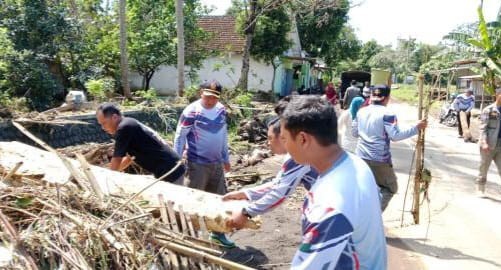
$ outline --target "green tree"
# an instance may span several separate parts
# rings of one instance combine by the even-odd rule
[[[131,68],[139,73],[143,78],[143,89],[149,89],[151,78],[161,65],[176,65],[177,61],[177,49],[175,7],[175,0],[164,1],[156,0],[131,0],[129,3],[129,39],[130,60]],[[185,63],[191,67],[196,68],[200,67],[202,61],[206,56],[206,51],[202,49],[201,45],[209,36],[200,28],[196,24],[197,19],[205,12],[197,1],[193,0],[185,1],[184,12],[184,22],[186,50],[185,55]]]
[[[291,28],[291,23],[288,15],[284,8],[279,8],[269,11],[258,19],[256,27],[256,30],[250,52],[253,57],[273,66],[274,70],[272,81],[272,87],[273,89],[275,78],[275,71],[277,67],[275,60],[275,58],[280,56],[291,47],[292,43],[287,37],[288,33]]]
[[[370,40],[362,45],[362,47],[360,51],[359,56],[356,62],[356,69],[359,70],[363,71],[370,72],[371,68],[369,62],[372,57],[377,54],[383,50],[383,46],[379,45],[376,40]]]

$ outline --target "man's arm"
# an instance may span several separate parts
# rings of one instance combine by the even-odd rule
[[[417,134],[418,132],[418,126],[414,126],[408,129],[404,130],[400,130],[398,124],[396,115],[385,115],[383,118],[384,125],[386,133],[387,133],[389,138],[393,141],[397,141],[406,139],[411,137]]]
[[[481,150],[486,151],[488,150],[487,138],[488,136],[488,124],[489,116],[490,112],[488,108],[487,108],[482,111],[482,112],[480,116],[480,123],[479,128],[480,130],[479,143]]]
[[[471,96],[470,100],[469,98],[469,102],[468,106],[469,105],[466,111],[467,113],[471,111],[474,107],[475,103],[475,99],[474,96]]]
[[[185,109],[181,115],[177,126],[174,140],[173,147],[174,151],[181,157],[183,157],[183,152],[185,148],[187,135],[188,135],[190,131],[194,124],[195,119],[194,116],[194,112],[190,112]]]
[[[225,125],[223,128],[223,134],[224,138],[223,145],[222,154],[224,165],[224,170],[227,172],[231,170],[231,167],[229,159],[228,141],[228,137],[227,124],[225,124]],[[226,120],[226,117],[225,118]]]
[[[360,137],[359,136],[358,129],[358,114],[356,118],[352,120],[351,132],[353,137],[356,138]]]

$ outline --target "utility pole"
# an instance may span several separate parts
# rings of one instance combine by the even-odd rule
[[[183,96],[184,92],[184,60],[185,62],[184,55],[184,30],[183,7],[183,0],[176,0],[176,11],[177,33],[178,46],[177,49],[177,60],[178,82],[178,90],[177,92],[178,96]]]

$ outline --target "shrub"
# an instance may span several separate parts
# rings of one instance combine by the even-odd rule
[[[101,101],[108,97],[110,97],[114,90],[114,81],[112,78],[106,77],[108,78],[103,78],[95,80],[90,80],[85,83],[85,87],[86,87],[89,94],[95,99],[99,101]]]

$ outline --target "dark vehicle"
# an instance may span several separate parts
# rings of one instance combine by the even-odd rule
[[[348,71],[341,73],[341,89],[338,89],[338,93],[340,93],[341,100],[343,98],[347,88],[350,87],[351,81],[353,80],[357,81],[357,87],[358,87],[362,90],[366,81],[371,81],[371,73],[362,71]],[[343,107],[344,103],[340,105]]]
[[[458,125],[458,115],[457,111],[455,111],[452,105],[456,95],[452,94],[449,102],[444,103],[441,109],[439,117],[439,122],[447,126],[452,127]]]

